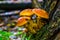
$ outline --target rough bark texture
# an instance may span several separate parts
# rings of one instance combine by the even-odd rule
[[[57,40],[58,37],[57,37],[56,36],[56,35],[60,30],[57,29],[60,29],[60,12],[59,3],[60,5],[59,0],[44,0],[43,5],[42,3],[42,6],[40,2],[39,4],[37,0],[32,0],[33,4],[33,7],[36,8],[40,8],[44,9],[50,14],[50,18],[49,23],[45,25],[45,26],[41,28],[39,32],[36,33],[38,34],[35,34],[33,39],[35,40]],[[54,39],[55,37],[56,37],[56,39]]]

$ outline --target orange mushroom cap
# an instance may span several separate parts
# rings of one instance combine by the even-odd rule
[[[35,15],[36,13],[36,15],[41,17],[44,18],[48,19],[49,17],[49,15],[45,10],[41,9],[34,9],[32,10]]]
[[[21,26],[27,23],[27,21],[28,23],[27,18],[29,21],[30,17],[20,17],[17,22],[17,25],[15,26]]]
[[[20,16],[30,16],[34,13],[32,13],[32,9],[26,9],[20,12]]]

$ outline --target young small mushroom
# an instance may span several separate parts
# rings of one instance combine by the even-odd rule
[[[30,16],[34,13],[32,13],[32,9],[26,9],[20,12],[20,16]]]
[[[45,10],[41,9],[34,9],[31,11],[39,17],[47,19],[49,18],[49,15]]]
[[[30,17],[20,17],[17,22],[17,25],[15,26],[21,26],[27,23],[29,21],[26,21],[30,19]]]

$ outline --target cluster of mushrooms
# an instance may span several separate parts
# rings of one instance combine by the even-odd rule
[[[41,29],[42,26],[45,25],[46,22],[41,20],[43,19],[41,18],[45,19],[49,19],[49,15],[45,10],[41,9],[40,9],[34,8],[36,9],[26,9],[22,11],[21,11],[19,15],[20,15],[20,18],[18,18],[16,26],[23,27],[27,30],[24,30],[24,32],[36,33],[39,29]]]

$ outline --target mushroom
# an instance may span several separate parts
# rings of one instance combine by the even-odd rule
[[[17,25],[15,26],[21,26],[27,23],[29,21],[26,21],[30,19],[30,17],[20,17],[17,22]]]
[[[32,13],[32,9],[26,9],[20,12],[20,16],[30,16],[34,13]]]
[[[27,28],[24,28],[23,31],[23,33],[28,32]]]
[[[49,17],[49,15],[45,10],[41,9],[34,9],[31,11],[39,17],[45,18],[48,19]]]

